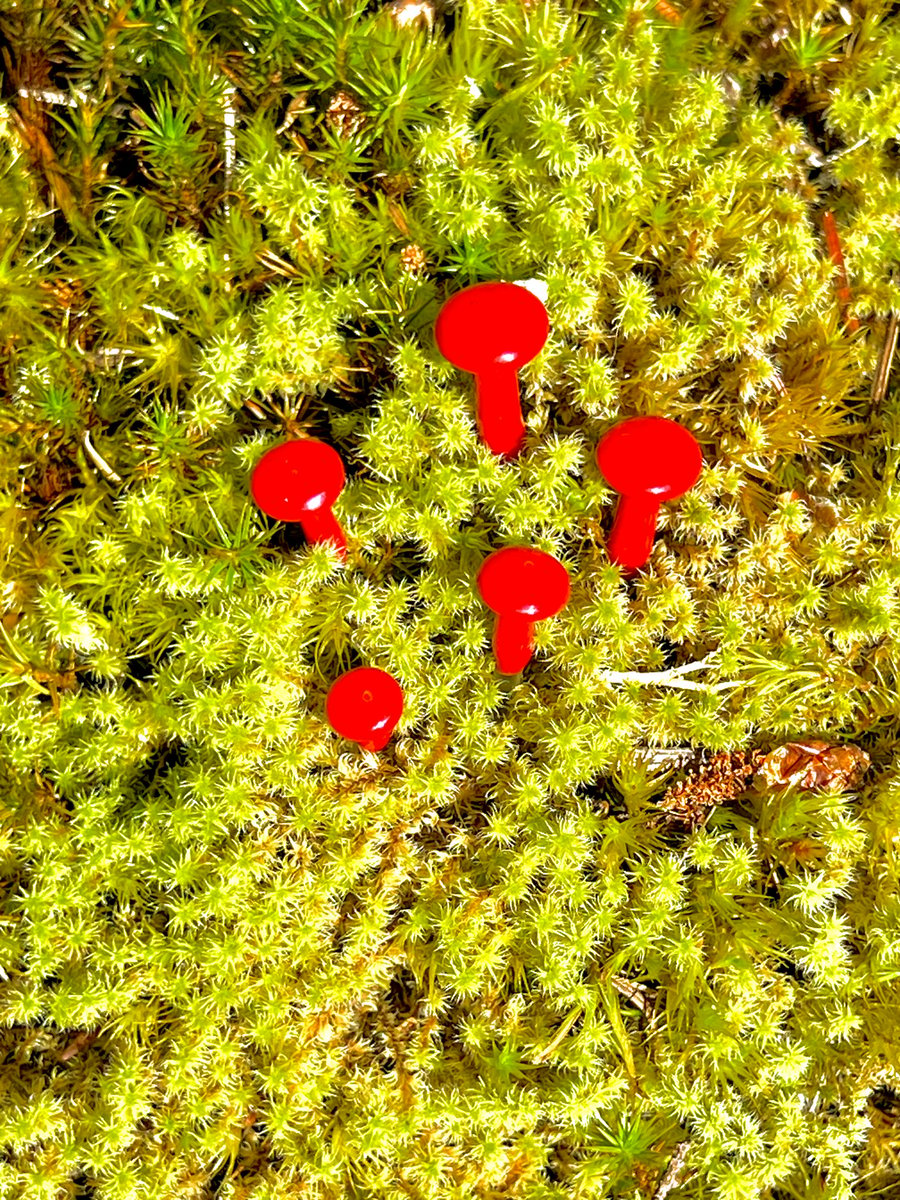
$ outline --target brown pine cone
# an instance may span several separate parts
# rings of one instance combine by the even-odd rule
[[[366,123],[367,117],[356,98],[343,90],[339,90],[333,96],[326,112],[326,119],[329,125],[342,137],[347,138],[351,137]]]
[[[655,825],[663,824],[668,828],[686,828],[689,832],[705,825],[712,811],[717,805],[740,796],[750,785],[750,780],[764,756],[761,750],[719,751],[702,765],[687,774],[684,779],[669,787],[659,802],[660,814],[654,821]]]

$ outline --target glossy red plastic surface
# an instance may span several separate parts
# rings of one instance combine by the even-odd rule
[[[326,701],[326,716],[330,725],[338,734],[363,746],[366,750],[379,751],[387,744],[402,714],[404,697],[400,684],[387,672],[377,668],[358,667],[340,676],[330,688]]]
[[[345,483],[345,469],[339,454],[326,443],[312,439],[297,439],[278,444],[264,454],[253,471],[250,488],[252,497],[263,512],[277,520],[300,523],[310,542],[333,541],[342,558],[346,551],[346,538],[331,510]]]
[[[608,542],[609,558],[631,572],[645,564],[650,556],[660,503],[682,496],[696,483],[702,470],[703,460],[699,444],[688,430],[674,421],[660,417],[635,417],[622,422],[604,435],[597,448],[596,461],[605,481],[621,495]]]
[[[570,594],[570,580],[565,567],[549,553],[532,548],[509,547],[495,552],[486,559],[477,578],[477,585],[484,601],[497,615],[494,628],[493,647],[499,670],[504,674],[517,674],[530,661],[534,648],[534,622],[554,616],[565,606]]]
[[[513,456],[520,449],[525,434],[516,371],[536,356],[544,346],[549,332],[549,319],[542,301],[526,288],[514,283],[488,282],[470,287],[454,294],[445,302],[436,319],[435,338],[440,352],[457,367],[476,376],[476,414],[482,438],[495,454]]]

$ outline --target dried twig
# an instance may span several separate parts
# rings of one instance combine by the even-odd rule
[[[657,672],[615,671],[598,672],[596,678],[605,682],[618,683],[636,682],[648,685],[668,686],[697,691],[705,690],[718,691],[741,686],[741,681],[724,681],[714,685],[704,684],[681,678],[681,676],[690,672],[705,669],[713,665],[714,655],[709,655],[705,659]]]
[[[685,1141],[678,1144],[666,1170],[657,1187],[652,1200],[663,1200],[673,1189],[679,1185],[686,1158],[691,1146],[690,1141]]]
[[[34,99],[46,104],[57,105],[64,105],[68,107],[77,107],[79,100],[84,101],[88,98],[85,93],[77,92],[73,95],[64,92],[47,89],[23,87],[18,88],[18,95],[23,98]]]
[[[572,1027],[584,1011],[582,1007],[576,1007],[563,1022],[548,1044],[534,1055],[533,1062],[538,1063],[543,1063],[552,1055],[570,1031]]]
[[[35,167],[42,172],[48,186],[52,200],[70,223],[77,223],[79,219],[78,209],[71,189],[59,165],[53,146],[40,125],[40,111],[30,102],[22,106],[23,111],[11,110],[12,121]]]
[[[871,396],[872,404],[877,405],[883,401],[887,391],[888,382],[898,338],[898,328],[900,328],[900,314],[892,313],[889,318],[885,338],[880,355],[878,364],[873,381]]]
[[[97,468],[102,472],[107,479],[114,483],[119,484],[123,482],[121,478],[101,456],[91,443],[90,438],[89,431],[85,430],[83,438],[83,444],[85,449]]]
[[[80,90],[76,90],[71,93],[45,88],[35,88],[23,86],[18,89],[17,95],[24,99],[34,100],[46,105],[60,105],[72,108],[77,108],[79,104],[86,104],[90,102],[91,98],[89,94]],[[122,103],[114,103],[109,110],[113,116],[121,117],[129,114],[129,105]]]
[[[223,149],[226,201],[226,212],[228,207],[227,194],[231,188],[235,158],[236,94],[236,88],[230,85],[225,90],[225,95],[223,113]]]
[[[85,352],[85,357],[92,367],[106,368],[123,357],[135,357],[135,352],[127,347],[107,346],[109,347],[99,347],[91,351]]]
[[[670,829],[684,827],[691,831],[705,825],[715,807],[740,797],[749,787],[751,778],[763,756],[762,750],[718,751],[706,761],[689,771],[686,777],[670,786],[657,804],[658,812],[649,822],[651,827],[665,826]]]
[[[809,153],[807,159],[808,164],[815,169],[819,169],[830,166],[834,162],[864,145],[869,139],[869,135],[865,135],[852,144],[835,151],[828,155],[822,155],[816,148],[809,146]],[[830,175],[826,178],[831,182],[832,178]]]
[[[646,985],[617,976],[611,976],[610,981],[617,991],[633,1003],[644,1014],[652,1007],[656,997],[655,990],[649,989]]]
[[[698,752],[696,747],[689,745],[682,745],[669,747],[638,746],[633,749],[632,756],[635,760],[645,765],[653,767],[669,763],[674,764],[689,761],[696,757]]]

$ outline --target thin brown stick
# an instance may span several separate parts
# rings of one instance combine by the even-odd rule
[[[894,355],[898,339],[898,329],[900,329],[900,314],[895,312],[891,314],[888,321],[886,333],[872,387],[871,398],[873,404],[878,406],[883,400],[886,394]]]

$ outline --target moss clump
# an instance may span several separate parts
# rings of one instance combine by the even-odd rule
[[[0,12],[5,74],[0,129],[3,604],[0,631],[3,891],[0,901],[0,1200],[228,1200],[661,1196],[819,1200],[875,1195],[896,1162],[900,948],[897,621],[900,568],[900,391],[872,385],[891,313],[900,307],[899,20],[889,3],[588,4],[466,0],[445,11],[351,0],[111,5],[27,1]],[[522,374],[527,446],[515,463],[497,461],[477,439],[469,382],[438,356],[430,329],[451,291],[486,278],[532,281],[546,290],[552,336]],[[597,473],[592,448],[615,421],[642,412],[677,418],[699,437],[707,464],[697,488],[663,512],[651,564],[629,583],[604,553],[615,498]],[[750,788],[686,833],[654,822],[681,751],[731,755],[813,736],[862,746],[873,765],[857,792]],[[538,631],[538,653],[521,678],[496,674],[474,573],[489,550],[523,541],[557,554],[574,579],[570,604]],[[271,444],[305,432],[334,444],[349,468],[337,513],[350,538],[347,563],[264,517],[249,500],[249,472]],[[338,740],[323,719],[324,694],[339,671],[363,663],[391,670],[407,692],[399,733],[378,757]],[[845,283],[822,221],[828,212],[842,249]]]

